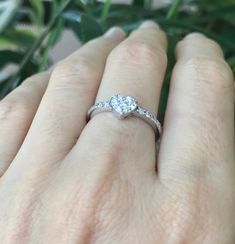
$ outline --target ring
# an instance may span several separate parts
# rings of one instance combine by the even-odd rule
[[[113,112],[119,119],[123,119],[131,115],[139,118],[148,123],[153,129],[156,135],[157,132],[160,139],[162,131],[161,123],[157,120],[156,116],[143,107],[139,106],[137,101],[134,97],[130,96],[123,96],[118,94],[113,96],[112,96],[110,100],[97,102],[97,103],[92,106],[88,111],[87,116],[87,121],[88,121],[96,114],[102,112]]]

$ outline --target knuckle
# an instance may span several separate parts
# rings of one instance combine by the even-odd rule
[[[18,98],[9,98],[5,99],[0,102],[0,121],[6,121],[8,120],[17,118],[24,119],[26,118],[30,110],[30,106],[29,104],[24,97],[25,96],[18,96]]]
[[[166,63],[166,54],[164,50],[158,46],[151,43],[144,41],[131,39],[124,42],[111,52],[111,56],[112,58],[124,63],[129,62],[134,62],[135,64],[146,65],[156,65],[159,61]]]
[[[193,57],[189,59],[186,60],[183,64],[184,68],[190,73],[191,73],[191,76],[195,76],[199,81],[207,83],[213,85],[213,87],[223,88],[232,90],[231,89],[233,86],[233,75],[231,70],[228,64],[222,59],[218,58],[216,58],[218,59],[201,56],[203,57]]]
[[[52,73],[51,79],[50,82],[52,84],[57,83],[55,84],[57,88],[76,88],[87,87],[87,88],[96,82],[90,82],[99,78],[99,73],[98,69],[99,66],[88,57],[85,55],[81,54],[77,60],[67,60],[63,61],[57,65]]]
[[[30,76],[25,79],[22,83],[23,86],[27,85],[26,86],[31,84],[33,82],[34,84],[38,82],[41,82],[41,80],[49,80],[50,74],[51,73],[47,71],[43,71],[45,72],[38,73]]]

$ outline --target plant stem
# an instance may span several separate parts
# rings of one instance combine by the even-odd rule
[[[101,21],[105,21],[108,15],[111,5],[111,0],[106,0],[103,7],[101,17]]]
[[[173,19],[175,16],[179,6],[181,2],[181,0],[173,0],[173,1],[166,15],[166,19],[169,20]]]
[[[25,67],[35,52],[41,45],[44,40],[50,32],[53,27],[57,21],[58,19],[69,4],[72,1],[70,0],[65,0],[63,4],[61,6],[58,11],[55,15],[51,20],[45,29],[42,33],[29,50],[24,57],[20,64],[18,69],[16,73],[6,85],[2,90],[0,94],[0,98],[2,98],[12,89],[19,85],[21,81],[19,78],[22,71]]]

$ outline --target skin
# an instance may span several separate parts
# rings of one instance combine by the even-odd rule
[[[222,50],[217,43],[198,33],[190,34],[177,44],[176,51],[177,61],[173,71],[160,149],[157,156],[155,149],[155,138],[152,128],[142,120],[133,117],[123,120],[118,120],[113,113],[99,113],[87,123],[85,118],[88,109],[97,101],[109,99],[113,94],[131,95],[137,98],[138,102],[151,111],[157,111],[160,93],[167,63],[167,42],[165,34],[154,22],[146,21],[127,38],[120,28],[115,27],[103,36],[89,42],[73,54],[55,66],[52,72],[41,73],[29,78],[21,85],[0,102],[0,244],[46,244],[50,243],[65,244],[199,244],[233,244],[235,239],[235,166],[234,127],[234,96],[233,75],[223,56]]]

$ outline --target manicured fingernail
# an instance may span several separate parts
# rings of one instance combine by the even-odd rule
[[[110,38],[114,39],[115,40],[120,41],[124,39],[126,34],[125,33],[120,27],[114,27],[110,28],[107,32],[105,32],[104,36]]]
[[[192,38],[205,38],[205,35],[201,33],[197,32],[192,32],[194,33],[191,33],[185,36],[185,39]]]
[[[159,29],[159,25],[155,22],[151,20],[147,20],[143,22],[139,27],[140,29],[145,28],[155,28]]]

